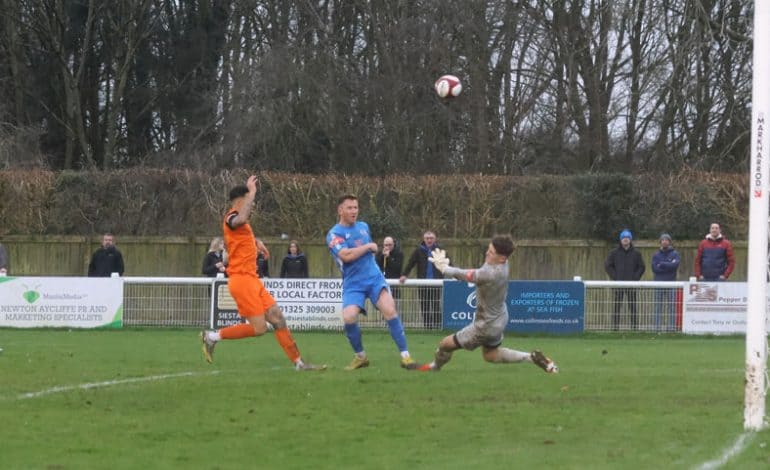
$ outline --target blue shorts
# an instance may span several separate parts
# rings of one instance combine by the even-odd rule
[[[357,305],[363,311],[365,311],[365,302],[367,297],[371,300],[372,304],[376,305],[383,289],[387,289],[390,293],[390,288],[383,277],[381,281],[377,280],[366,285],[360,285],[351,287],[343,288],[342,298],[343,308],[352,305]]]

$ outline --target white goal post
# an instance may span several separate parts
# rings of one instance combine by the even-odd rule
[[[770,2],[754,1],[753,49],[752,116],[749,191],[750,195],[747,288],[748,292],[747,307],[744,424],[744,430],[757,432],[766,426],[765,417],[767,358],[767,333],[766,328],[768,269],[768,200],[769,178],[768,153],[770,146],[770,85],[770,27]]]

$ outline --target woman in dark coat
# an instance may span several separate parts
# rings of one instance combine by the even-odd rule
[[[216,277],[220,272],[225,276],[226,266],[226,261],[224,249],[224,243],[222,237],[216,237],[211,240],[209,250],[204,257],[202,265],[202,274],[211,277]]]
[[[305,278],[309,277],[307,260],[304,254],[301,250],[296,240],[291,240],[285,257],[282,262],[280,278]]]

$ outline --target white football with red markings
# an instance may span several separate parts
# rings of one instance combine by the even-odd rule
[[[453,75],[442,75],[434,84],[434,88],[439,97],[444,98],[451,98],[459,96],[462,91],[462,84],[459,79],[459,78]]]

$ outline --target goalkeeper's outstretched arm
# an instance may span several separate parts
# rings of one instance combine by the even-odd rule
[[[449,266],[445,268],[443,273],[445,278],[451,278],[462,281],[471,282],[476,282],[476,269],[463,269]]]
[[[470,282],[475,282],[475,270],[469,270],[457,268],[449,266],[450,260],[447,258],[444,250],[438,248],[433,250],[428,260],[430,262],[443,274],[445,278],[454,278],[458,280],[464,280]]]

